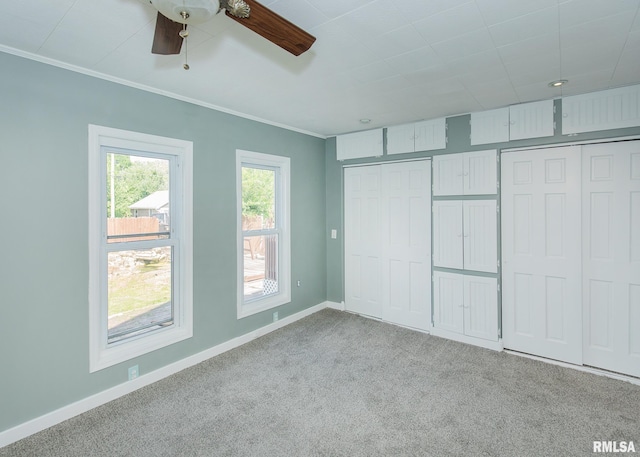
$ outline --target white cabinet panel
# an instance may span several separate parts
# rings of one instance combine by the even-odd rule
[[[469,336],[496,341],[498,340],[498,313],[497,290],[497,279],[493,278],[464,275],[464,289],[463,293],[464,299],[464,333]]]
[[[471,145],[505,142],[509,141],[509,107],[475,113],[471,113]]]
[[[498,341],[497,279],[435,271],[433,275],[434,281],[434,328],[479,339],[494,341]]]
[[[554,119],[553,121],[554,109],[553,100],[545,100],[543,101],[514,105],[509,107],[510,126],[509,133],[510,140],[517,140],[521,139],[554,136]]]
[[[505,142],[512,140],[554,136],[554,111],[553,99],[536,102],[519,104],[508,107],[471,114],[471,145]]]
[[[393,126],[387,128],[387,154],[397,154],[415,152],[415,133],[414,124],[407,124],[405,125]]]
[[[446,148],[446,119],[444,118],[437,119],[419,122],[415,124],[415,151],[422,151],[442,149]]]
[[[497,150],[487,150],[464,153],[439,155],[433,158],[434,178],[434,196],[453,195],[488,195],[497,193]]]
[[[464,330],[463,292],[464,290],[463,275],[443,272],[434,272],[434,326],[438,328],[462,334]]]
[[[448,195],[463,195],[464,184],[463,175],[464,160],[463,158],[464,154],[448,154],[444,155],[434,156],[433,161],[433,172],[434,184],[433,193],[435,196]]]
[[[433,202],[433,224],[434,266],[488,272],[497,272],[497,223],[496,200],[441,200]]]
[[[446,148],[446,118],[442,118],[397,126],[387,127],[387,154],[391,155],[396,154],[441,149]]]
[[[487,150],[485,151],[479,151],[464,153],[463,161],[463,195],[470,195],[497,194],[497,150]]]
[[[434,262],[434,266],[463,269],[463,205],[461,200],[455,201],[433,201],[433,228]]]
[[[463,235],[464,269],[497,273],[497,215],[496,210],[497,202],[494,200],[472,200],[463,202]]]
[[[634,162],[640,158],[640,141],[618,143],[607,143],[583,146],[583,246],[583,256],[584,346],[584,363],[590,365],[635,376],[640,376],[640,259],[638,245],[640,234],[640,176],[634,173]]]
[[[368,157],[375,157],[383,155],[383,129],[376,129],[367,131],[353,133],[349,134],[339,135],[336,138],[337,159],[341,160]]]
[[[562,134],[569,134],[612,129],[640,126],[640,85],[631,86],[562,98]]]

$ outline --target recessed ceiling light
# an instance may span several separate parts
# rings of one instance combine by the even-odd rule
[[[361,119],[358,121],[363,124],[367,124],[371,122],[371,119],[365,118]]]
[[[564,79],[560,79],[560,80],[553,81],[548,84],[549,87],[560,87],[568,83],[568,80]]]

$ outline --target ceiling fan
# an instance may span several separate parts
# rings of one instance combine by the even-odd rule
[[[280,47],[297,56],[308,50],[315,41],[315,37],[290,22],[254,0],[149,0],[150,4],[158,10],[152,53],[164,55],[179,54],[184,40],[188,34],[186,30],[187,25],[202,24],[224,9],[227,16],[241,24]]]

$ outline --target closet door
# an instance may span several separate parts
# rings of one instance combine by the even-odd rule
[[[640,141],[591,145],[583,147],[583,277],[584,317],[584,364],[640,377]]]
[[[577,364],[582,364],[581,243],[581,152],[579,147],[559,147],[506,153],[502,155],[502,248],[503,270],[502,276],[503,338],[505,348]]]
[[[381,190],[381,166],[344,168],[345,208],[345,306],[347,310],[357,313],[380,318],[382,313],[380,278],[381,274],[381,225],[380,212]]]
[[[382,289],[383,293],[382,308],[382,319],[391,322],[423,330],[429,330],[431,318],[431,284],[430,280],[431,264],[431,239],[430,226],[431,180],[430,161],[424,160],[387,164],[382,166],[383,205],[381,214],[382,224]]]

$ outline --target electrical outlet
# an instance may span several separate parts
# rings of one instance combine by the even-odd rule
[[[332,229],[331,232],[331,238],[333,239],[337,239],[337,231],[336,229]]]
[[[128,380],[130,380],[130,381],[137,378],[139,375],[139,369],[138,365],[137,365],[130,367],[128,370]]]
[[[273,322],[279,321],[278,320],[279,318],[277,310],[276,312],[273,312]]]
[[[297,280],[297,287],[301,287],[301,281],[299,280]]]

